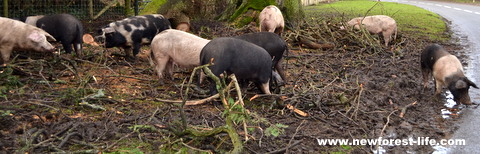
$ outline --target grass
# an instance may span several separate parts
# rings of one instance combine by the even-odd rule
[[[437,41],[447,41],[450,37],[447,31],[447,27],[445,23],[439,15],[415,6],[390,2],[381,2],[362,0],[355,0],[351,1],[341,1],[329,4],[323,4],[305,7],[306,14],[309,19],[324,18],[329,18],[334,19],[330,22],[346,22],[355,17],[375,15],[386,15],[391,17],[396,20],[399,34],[404,35],[410,35],[414,38],[420,39],[425,38]]]
[[[156,14],[158,9],[161,8],[159,7],[168,1],[166,0],[152,0],[152,2],[148,3],[143,10],[141,10],[139,14],[142,15],[152,14]]]

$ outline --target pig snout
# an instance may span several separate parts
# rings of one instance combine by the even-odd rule
[[[104,35],[98,35],[100,36],[95,36],[94,39],[95,42],[100,42],[98,43],[104,44],[106,39]]]
[[[455,102],[467,105],[471,105],[472,103],[469,96],[469,92],[468,92],[470,87],[478,88],[475,83],[474,83],[468,79],[469,78],[464,77],[449,85],[449,89],[452,94],[454,97],[454,101],[457,101]]]

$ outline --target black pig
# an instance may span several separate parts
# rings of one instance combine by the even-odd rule
[[[444,85],[453,95],[455,101],[463,104],[468,105],[472,104],[469,96],[468,91],[470,87],[478,88],[474,83],[467,78],[464,74],[462,65],[456,56],[452,55],[446,51],[443,47],[437,44],[432,44],[434,45],[427,46],[423,51],[421,55],[421,67],[423,78],[424,85],[424,89],[427,88],[428,81],[432,73],[435,81],[435,94],[440,94]]]
[[[234,73],[238,80],[244,80],[253,81],[263,93],[270,94],[269,86],[269,82],[272,72],[272,62],[267,51],[264,49],[254,44],[239,39],[226,37],[216,38],[210,41],[202,50],[200,54],[200,61],[201,65],[207,64],[212,61],[213,65],[209,67],[214,75],[218,76],[226,71],[229,74]],[[215,84],[212,79],[209,79],[211,83],[210,90],[211,94],[216,93]]]
[[[129,57],[129,49],[133,46],[133,59],[139,52],[142,44],[150,44],[152,40],[156,35],[162,31],[167,29],[171,29],[170,22],[161,15],[159,14],[153,14],[149,15],[137,16],[127,18],[122,20],[110,23],[99,31],[101,35],[95,38],[101,42],[105,41],[105,48],[119,47],[123,47],[125,50],[126,56]]]
[[[281,78],[285,81],[287,81],[284,70],[281,66],[282,59],[284,51],[288,53],[288,47],[286,42],[278,35],[274,33],[268,32],[259,32],[257,33],[252,33],[241,35],[234,38],[236,38],[244,40],[250,42],[259,46],[263,48],[269,53],[272,58],[273,59],[272,64],[275,70],[280,74]]]
[[[38,27],[44,30],[54,37],[57,41],[61,42],[62,45],[66,53],[72,53],[72,44],[74,47],[74,49],[77,55],[82,55],[82,46],[83,40],[82,38],[84,31],[82,23],[76,18],[69,14],[57,14],[45,16],[41,15],[37,16],[32,16],[26,17],[23,21],[28,24]]]

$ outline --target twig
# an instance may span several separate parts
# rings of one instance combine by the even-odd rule
[[[197,151],[204,152],[211,154],[213,154],[213,152],[209,150],[204,150],[193,147],[188,145],[183,142],[181,142],[182,144],[183,145],[189,148]]]
[[[136,77],[121,75],[102,75],[97,77],[118,77],[129,78],[145,81],[155,81],[157,80],[145,79]]]
[[[302,121],[296,129],[294,134],[292,136],[289,142],[288,143],[287,147],[290,147],[290,145],[292,142],[294,138],[298,132],[305,121],[306,120],[302,120]],[[288,148],[286,149],[286,153],[289,153]]]
[[[401,112],[399,116],[401,118],[403,118],[408,108],[413,106],[417,104],[417,101],[414,102],[407,105],[401,109]]]
[[[297,141],[292,144],[291,145],[284,148],[269,152],[266,154],[271,154],[282,153],[288,149],[297,145],[301,143],[303,140],[298,140],[300,141]]]
[[[47,85],[48,85],[51,90],[52,88],[52,87],[49,82],[45,77],[42,72],[44,68],[42,64],[40,64],[40,67],[39,74],[43,79]]]
[[[206,98],[199,100],[192,100],[186,101],[185,105],[187,106],[196,105],[200,105],[213,100],[219,98],[219,94],[218,93],[214,95],[207,98]],[[169,103],[181,103],[184,101],[180,100],[167,100],[156,98],[154,99],[157,101]]]
[[[57,147],[60,148],[64,147],[63,146],[70,138],[71,137],[75,135],[81,136],[80,135],[78,132],[74,132],[74,133],[69,134],[65,136],[65,137]]]
[[[300,115],[300,116],[307,117],[308,115],[308,113],[306,113],[303,111],[296,108],[290,104],[287,104],[286,107],[291,110]]]
[[[41,101],[43,100],[29,99],[30,100],[26,103],[37,105],[42,106],[53,109],[53,110],[58,111],[60,110],[56,108],[49,105],[39,103],[31,102],[29,101]]]

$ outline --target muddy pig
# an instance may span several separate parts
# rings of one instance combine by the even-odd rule
[[[421,55],[421,67],[423,78],[424,85],[424,89],[427,88],[428,81],[432,73],[435,83],[435,94],[440,94],[444,85],[452,93],[456,102],[468,105],[472,104],[469,96],[468,91],[470,87],[478,88],[474,83],[467,78],[464,74],[462,65],[456,56],[449,54],[444,48],[437,44],[432,44],[434,45],[427,46],[423,51]]]
[[[280,36],[273,33],[267,32],[259,32],[257,33],[252,33],[241,35],[234,38],[236,38],[244,40],[257,45],[265,49],[270,55],[273,60],[272,63],[273,67],[280,75],[283,81],[287,81],[284,70],[281,66],[282,59],[284,51],[288,53],[288,47],[286,42]]]
[[[3,63],[8,63],[12,51],[15,50],[36,51],[43,52],[53,52],[55,48],[46,40],[55,41],[55,38],[43,30],[34,26],[23,23],[23,22],[7,18],[0,17],[0,28],[2,31],[0,34],[0,52],[2,57]]]
[[[100,36],[96,36],[96,40],[100,42],[105,42],[105,48],[120,47],[124,47],[125,51],[127,57],[130,57],[130,48],[133,47],[133,59],[139,52],[142,44],[150,44],[153,38],[159,33],[167,29],[171,29],[170,22],[161,15],[159,14],[154,14],[150,15],[147,15],[130,17],[119,21],[113,22],[109,24],[100,30],[99,29]]]
[[[234,38],[226,37],[222,37],[220,38],[216,38],[210,41],[202,50],[200,54],[200,61],[201,65],[208,64],[213,61],[213,65],[209,67],[214,75],[218,76],[225,71],[229,74],[234,73],[238,80],[244,80],[253,81],[256,85],[263,93],[270,94],[269,86],[269,82],[272,72],[272,62],[270,56],[266,50],[256,45],[246,41]],[[211,94],[217,93],[216,86],[212,79],[209,78],[210,84],[211,82],[210,89]]]
[[[279,35],[283,32],[284,26],[284,20],[283,16],[281,12],[277,7],[273,5],[269,5],[262,10],[259,16],[259,25],[260,31],[264,31],[273,32]]]
[[[165,68],[171,77],[173,74],[173,63],[183,67],[194,67],[200,65],[200,53],[203,48],[210,40],[204,39],[189,33],[182,31],[173,29],[169,29],[162,32],[156,35],[153,39],[151,46],[151,56],[155,64],[155,68],[157,72],[159,79],[162,79]]]
[[[391,39],[392,35],[393,35],[394,40],[396,39],[397,31],[397,26],[396,21],[392,18],[388,16],[382,15],[375,15],[373,16],[359,17],[353,19],[346,23],[350,26],[352,26],[356,29],[360,29],[360,24],[362,24],[366,29],[366,30],[372,34],[376,34],[384,36],[383,37],[385,42],[385,46],[387,46]]]
[[[82,55],[82,45],[83,41],[82,38],[84,31],[82,23],[78,19],[73,16],[69,14],[56,14],[52,15],[44,16],[43,15],[37,16],[32,16],[26,17],[23,21],[30,25],[36,26],[44,30],[53,36],[57,41],[61,42],[62,45],[66,53],[71,53],[73,44],[75,52],[78,56]]]

